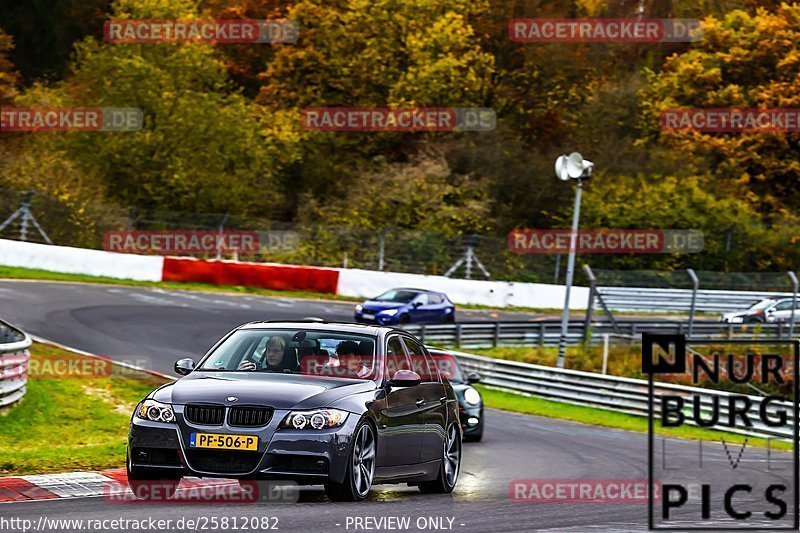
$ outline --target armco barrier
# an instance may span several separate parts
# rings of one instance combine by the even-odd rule
[[[427,343],[460,348],[483,348],[501,346],[553,346],[558,344],[560,337],[560,320],[543,320],[535,322],[468,322],[449,324],[433,324],[429,325],[409,324],[401,326]],[[695,322],[692,331],[693,337],[712,338],[723,341],[732,339],[747,340],[766,339],[789,339],[790,328],[788,324],[736,324],[716,322]],[[591,324],[589,343],[601,342],[604,334],[615,334],[636,337],[645,331],[669,334],[688,334],[688,323],[678,321],[635,321],[617,320],[618,333],[611,322],[596,321]],[[584,341],[585,330],[583,321],[571,321],[568,325],[567,341],[568,345],[576,345]]]
[[[305,291],[330,294],[336,294],[339,275],[338,269],[265,263],[251,263],[231,261],[207,261],[185,258],[166,257],[164,261],[163,281],[194,282],[208,283],[218,285],[259,287],[267,289]]]
[[[0,320],[0,407],[8,406],[23,397],[26,392],[27,372],[30,356],[29,349],[32,343],[31,338],[23,332],[5,323]]]
[[[692,290],[687,289],[630,288],[628,287],[597,287],[598,292],[607,306],[611,309],[619,311],[647,311],[688,312],[691,306],[692,296]],[[719,313],[738,311],[749,308],[752,304],[762,299],[769,298],[776,299],[793,297],[791,292],[777,293],[773,292],[735,291],[711,290],[698,290],[696,297],[696,311]]]
[[[482,383],[562,402],[643,416],[648,416],[648,383],[644,380],[612,376],[495,359],[461,352],[453,352],[466,372],[478,372],[482,377]],[[710,410],[715,397],[719,398],[720,420],[728,418],[728,392],[657,382],[654,385],[656,413],[660,408],[658,397],[666,393],[684,396],[686,410],[694,409],[693,398],[697,394],[703,411]],[[786,410],[788,423],[780,427],[769,427],[756,416],[753,420],[754,425],[749,432],[725,427],[727,431],[763,437],[789,438],[793,436],[794,415],[792,404],[775,402],[765,410],[773,416],[777,408]],[[758,409],[764,397],[749,396],[754,410]],[[692,422],[687,416],[687,424]]]

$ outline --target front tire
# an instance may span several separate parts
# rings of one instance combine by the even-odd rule
[[[348,463],[343,484],[330,481],[325,483],[325,492],[332,501],[354,502],[364,500],[370,491],[374,477],[376,458],[376,449],[377,445],[375,432],[369,422],[363,420],[357,427],[354,433],[353,446],[348,457]]]
[[[435,481],[424,482],[419,484],[419,489],[422,493],[431,494],[447,494],[452,492],[455,488],[460,470],[461,458],[461,435],[456,424],[452,424],[447,431],[447,438],[443,448],[443,455],[438,477]]]
[[[181,479],[181,475],[157,476],[149,471],[133,468],[130,459],[126,457],[126,470],[128,483],[131,490],[136,498],[145,501],[166,501],[173,497],[177,489]]]

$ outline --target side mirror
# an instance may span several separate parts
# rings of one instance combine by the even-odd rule
[[[416,301],[412,303],[412,307],[417,308],[421,306],[422,304],[422,302],[418,301]]]
[[[179,375],[186,375],[190,373],[195,367],[195,361],[190,358],[185,358],[176,361],[174,365],[174,372]]]
[[[422,380],[420,376],[416,372],[409,370],[398,370],[388,383],[390,386],[399,387],[412,387],[421,384]]]
[[[480,382],[481,378],[481,374],[474,372],[472,372],[467,374],[466,378],[468,383],[472,384]]]

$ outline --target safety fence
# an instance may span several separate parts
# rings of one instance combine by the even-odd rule
[[[642,416],[647,416],[649,411],[648,381],[644,380],[613,376],[496,359],[459,352],[453,352],[466,372],[479,372],[483,384],[507,389],[556,401]],[[681,396],[684,400],[684,408],[689,413],[694,407],[694,402],[699,402],[701,411],[706,413],[718,408],[719,420],[728,420],[728,392],[661,382],[654,382],[654,412],[658,413],[661,407],[660,397],[667,394]],[[792,404],[788,402],[771,402],[764,407],[772,420],[779,419],[778,411],[785,411],[788,422],[778,427],[769,426],[759,419],[753,418],[753,427],[747,431],[726,427],[725,431],[769,437],[791,438],[795,420]],[[760,409],[765,397],[749,395],[753,410]],[[688,416],[687,423],[694,423]]]
[[[535,322],[469,322],[430,325],[408,324],[402,327],[428,344],[461,348],[484,348],[502,346],[554,346],[558,344],[561,332],[561,323],[555,320],[544,320]],[[585,342],[592,344],[602,342],[605,334],[629,335],[636,338],[643,332],[686,334],[690,331],[686,321],[622,321],[594,321],[587,330],[585,321],[569,321],[567,341],[570,346]],[[743,324],[697,321],[692,326],[692,336],[725,340],[737,339],[746,340],[778,340],[790,338],[790,324]]]
[[[29,349],[32,343],[31,338],[25,333],[0,320],[0,407],[7,406],[17,401],[26,394],[27,373],[30,356]]]

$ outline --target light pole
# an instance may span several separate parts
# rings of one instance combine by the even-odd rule
[[[568,156],[562,155],[556,160],[555,167],[556,176],[563,181],[576,180],[577,184],[575,197],[566,276],[565,301],[562,313],[561,330],[558,352],[557,367],[564,368],[569,319],[570,294],[573,281],[575,257],[576,253],[577,235],[579,225],[580,207],[582,188],[582,179],[590,177],[594,165],[591,161],[585,160],[578,152],[574,152]]]

